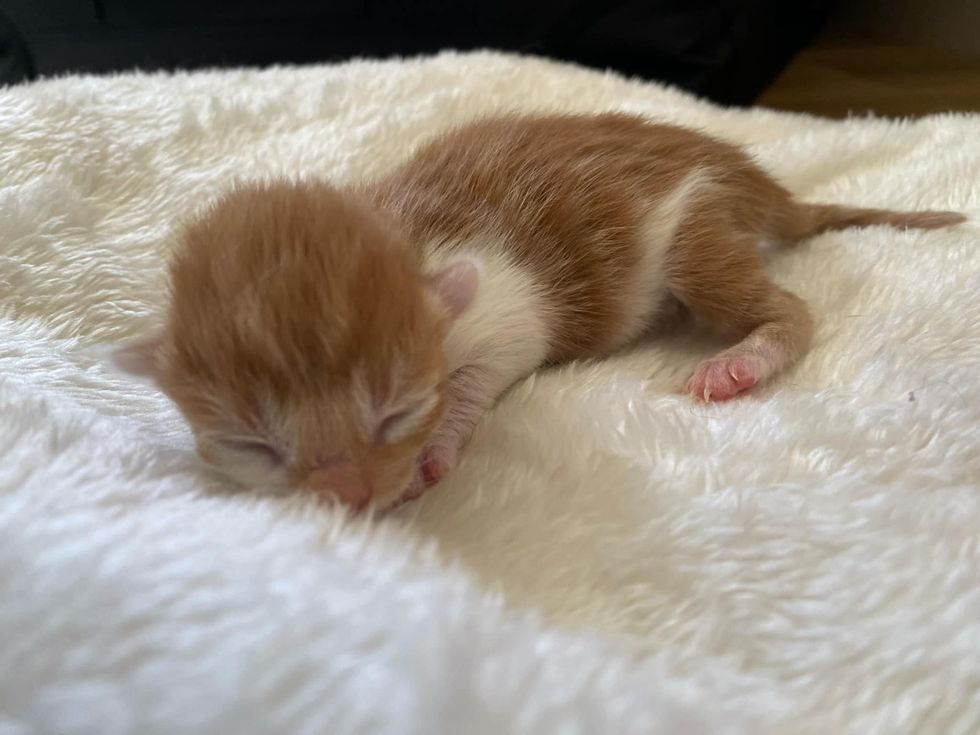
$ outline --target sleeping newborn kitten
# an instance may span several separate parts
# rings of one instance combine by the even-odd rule
[[[696,366],[685,389],[698,401],[727,401],[796,362],[807,349],[813,326],[803,301],[769,281],[756,248],[762,241],[784,246],[828,229],[881,224],[929,229],[955,224],[965,218],[952,212],[907,213],[799,203],[738,148],[693,131],[616,114],[595,116],[507,117],[477,121],[436,138],[383,180],[367,185],[339,189],[325,183],[262,183],[235,188],[185,228],[171,266],[172,301],[163,331],[117,349],[115,361],[126,370],[151,376],[178,406],[193,429],[201,456],[244,484],[311,488],[359,509],[371,502],[380,509],[417,494],[450,471],[477,421],[507,388],[545,363],[606,355],[635,338],[665,310],[680,305],[734,338],[734,345]]]

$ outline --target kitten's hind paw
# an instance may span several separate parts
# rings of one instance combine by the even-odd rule
[[[700,363],[684,388],[695,400],[719,402],[731,399],[755,385],[761,376],[760,366],[750,357],[720,355]]]

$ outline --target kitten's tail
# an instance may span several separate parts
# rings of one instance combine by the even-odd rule
[[[967,217],[960,213],[949,211],[924,211],[912,212],[818,204],[799,204],[792,234],[792,239],[803,239],[826,231],[843,229],[853,227],[863,227],[882,225],[906,229],[936,229],[959,224],[966,221]]]

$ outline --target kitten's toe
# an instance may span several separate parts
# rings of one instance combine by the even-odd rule
[[[418,458],[414,475],[410,483],[401,494],[394,505],[396,507],[416,499],[422,495],[430,488],[440,482],[455,467],[456,451],[452,448],[439,445],[430,445],[424,449]]]
[[[410,483],[402,493],[399,499],[400,502],[407,502],[416,499],[424,493],[428,485],[420,465],[416,470]]]
[[[424,450],[420,458],[420,468],[427,488],[441,481],[456,465],[456,450],[443,445],[431,445]]]
[[[760,370],[755,361],[748,357],[730,355],[716,357],[702,362],[688,381],[685,389],[695,400],[710,401],[723,401],[731,399],[755,385],[760,378]]]

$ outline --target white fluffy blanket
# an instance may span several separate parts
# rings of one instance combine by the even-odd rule
[[[725,111],[670,89],[542,61],[495,54],[443,55],[431,59],[259,71],[59,79],[0,91],[0,734],[116,735],[121,733],[460,734],[775,732],[978,733],[980,724],[980,252],[974,223],[931,234],[868,228],[825,235],[775,259],[774,276],[809,301],[820,321],[814,349],[797,369],[741,401],[706,408],[672,394],[698,359],[719,346],[711,337],[669,338],[605,362],[550,371],[520,384],[480,426],[457,474],[431,494],[385,519],[355,524],[305,501],[232,494],[201,470],[176,411],[159,395],[114,376],[87,348],[133,335],[163,310],[162,271],[173,221],[238,178],[281,173],[348,179],[381,173],[438,128],[481,113],[504,110],[628,110],[704,128],[746,145],[793,190],[807,199],[898,208],[951,208],[980,216],[980,117],[943,115],[915,122],[829,121],[758,111]]]

